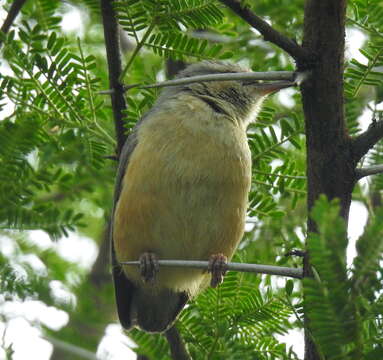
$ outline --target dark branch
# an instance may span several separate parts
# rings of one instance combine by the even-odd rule
[[[238,0],[220,0],[220,2],[230,8],[230,9],[263,35],[264,40],[271,42],[279,47],[285,51],[295,59],[301,62],[309,58],[309,54],[299,45],[293,40],[283,35],[270,26],[268,23],[253,13],[249,8],[244,5]]]
[[[378,121],[373,121],[367,130],[352,140],[351,147],[352,145],[352,151],[354,159],[357,163],[377,142],[383,138],[383,120]]]
[[[165,334],[166,338],[169,344],[170,348],[171,355],[174,360],[191,360],[191,359],[186,349],[181,336],[178,330],[175,326],[174,326],[165,332]]]
[[[111,98],[114,117],[117,145],[116,151],[118,158],[126,139],[123,118],[123,111],[126,110],[126,104],[124,96],[124,88],[120,81],[120,76],[122,71],[121,60],[119,45],[119,31],[117,22],[112,4],[113,0],[100,0],[102,16],[106,50],[108,64],[109,78],[109,87],[114,90],[111,94]]]
[[[7,16],[2,26],[1,27],[1,31],[6,34],[9,30],[12,24],[20,11],[26,0],[14,0],[9,11]]]

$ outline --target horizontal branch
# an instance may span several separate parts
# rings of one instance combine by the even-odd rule
[[[351,147],[352,145],[352,152],[355,162],[359,161],[377,142],[383,138],[383,119],[378,121],[373,121],[366,131],[361,134],[352,140]]]
[[[373,165],[375,166],[371,166],[362,168],[358,168],[355,170],[356,174],[356,179],[358,180],[364,177],[377,174],[383,173],[383,165]]]
[[[309,72],[298,73],[290,71],[271,71],[269,72],[248,72],[226,73],[213,74],[194,76],[165,81],[157,83],[144,85],[142,84],[133,84],[124,86],[125,91],[134,88],[139,88],[143,89],[150,88],[158,88],[163,87],[183,85],[200,82],[222,81],[255,80],[267,80],[271,81],[276,80],[281,80],[295,82],[298,86],[302,82],[309,76]],[[109,94],[113,93],[113,89],[98,92],[101,94]]]
[[[50,342],[53,346],[59,348],[64,351],[68,353],[73,355],[74,357],[79,358],[93,360],[97,360],[98,358],[95,353],[80,347],[79,346],[68,343],[49,336],[44,334],[43,338]]]
[[[232,262],[227,264],[227,270],[245,272],[259,273],[266,274],[297,278],[303,278],[303,270],[298,268],[292,268],[276,266],[268,265],[253,264],[241,263],[236,263]],[[206,270],[208,269],[209,262],[207,261],[176,260],[158,260],[159,266],[174,267],[183,267]],[[127,262],[123,262],[119,263],[122,265],[139,266],[141,261],[128,261]]]
[[[278,173],[271,173],[257,170],[253,170],[253,173],[255,173],[263,175],[278,177],[292,179],[305,180],[308,178],[305,176],[298,176],[286,175]]]
[[[297,60],[303,61],[309,57],[307,51],[293,40],[285,36],[277,31],[261,18],[254,14],[246,5],[242,4],[240,0],[220,0],[220,2],[227,6],[235,13],[244,20],[255,29],[259,31],[263,36],[265,40],[270,42],[276,45],[293,57],[296,61]]]

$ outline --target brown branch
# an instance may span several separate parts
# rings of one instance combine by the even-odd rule
[[[26,0],[14,0],[9,11],[7,16],[2,26],[1,27],[1,31],[6,34],[9,30],[12,24],[19,13]]]
[[[100,0],[103,24],[109,75],[109,88],[114,90],[111,94],[111,100],[114,117],[117,145],[116,151],[118,158],[127,137],[125,133],[123,117],[123,111],[126,110],[126,102],[124,96],[124,89],[122,84],[120,81],[120,76],[122,72],[121,60],[119,44],[119,29],[112,4],[113,0]]]
[[[300,63],[304,61],[309,59],[309,53],[303,48],[293,40],[285,36],[273,28],[265,21],[253,13],[249,8],[244,5],[238,0],[218,0],[222,3],[231,9],[235,13],[244,20],[255,29],[259,31],[263,36],[265,40],[270,42],[276,45],[285,51]]]
[[[377,142],[383,138],[383,119],[378,121],[373,121],[367,130],[352,140],[351,144],[352,148],[352,152],[355,162],[359,161]]]
[[[178,330],[175,326],[174,326],[165,332],[166,339],[168,340],[168,341],[170,348],[171,355],[174,360],[191,360],[190,356],[187,351],[184,343],[183,342],[182,338]]]

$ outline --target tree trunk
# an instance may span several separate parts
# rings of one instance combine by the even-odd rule
[[[329,199],[340,198],[341,216],[347,221],[350,207],[352,191],[355,183],[355,164],[351,151],[351,143],[345,124],[343,102],[343,84],[346,0],[307,0],[305,8],[305,17],[303,47],[313,55],[312,63],[298,63],[300,70],[309,69],[313,72],[309,80],[302,85],[302,98],[305,117],[307,158],[308,200],[308,212],[320,194],[325,194]],[[305,360],[312,360],[321,359],[312,340],[309,335],[309,320],[305,317]],[[304,271],[305,276],[311,276],[311,270],[309,254],[305,254]],[[316,225],[309,217],[308,224],[308,232],[316,232]]]

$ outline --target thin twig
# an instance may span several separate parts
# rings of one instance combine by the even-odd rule
[[[85,79],[87,95],[91,114],[94,127],[97,128],[100,133],[101,137],[108,139],[109,142],[114,145],[115,141],[98,122],[96,111],[95,101],[92,89],[91,88],[91,77],[89,71],[85,65],[83,71],[83,75]],[[82,48],[80,39],[78,38],[77,40],[81,61],[84,65],[86,62],[85,57]]]
[[[285,36],[277,31],[273,28],[265,21],[253,13],[247,6],[243,4],[238,0],[218,0],[222,3],[231,9],[235,13],[244,20],[255,29],[259,31],[263,36],[265,40],[271,42],[279,47],[285,51],[289,54],[296,60],[303,61],[309,58],[307,51],[293,40]]]
[[[357,162],[380,140],[383,138],[383,119],[378,121],[373,121],[366,131],[361,134],[352,140],[351,144],[352,146],[352,152],[354,160]]]
[[[253,264],[241,263],[236,263],[232,262],[227,264],[227,270],[245,272],[249,272],[266,274],[297,278],[302,278],[303,274],[302,269],[298,268],[292,268],[276,266],[268,265]],[[160,266],[173,267],[185,267],[190,268],[207,270],[209,262],[207,261],[179,260],[159,260],[158,262]],[[140,261],[127,261],[119,263],[122,265],[135,266],[140,266]]]
[[[362,168],[357,168],[355,171],[357,180],[358,180],[364,177],[377,174],[383,173],[383,165],[373,165],[375,166],[371,166]]]
[[[93,360],[97,360],[98,359],[95,353],[92,352],[83,348],[77,346],[54,338],[46,335],[44,335],[43,338],[50,342],[55,347],[59,348],[65,351],[66,352],[71,354],[77,358],[77,357],[85,359]]]
[[[141,85],[140,88],[156,88],[161,87],[182,85],[187,84],[199,82],[221,81],[228,80],[285,80],[293,82],[295,77],[295,73],[288,71],[273,71],[269,72],[250,72],[230,73],[212,74],[196,76],[165,81],[158,83],[146,85]],[[133,87],[137,87],[137,84],[124,87],[128,90]]]
[[[171,355],[174,360],[189,360],[191,359],[187,351],[184,343],[180,334],[178,330],[174,325],[170,329],[165,332],[166,339],[167,339],[170,347]]]
[[[2,26],[1,27],[1,31],[6,34],[9,30],[12,24],[19,13],[26,0],[14,0],[9,11],[5,20]],[[1,45],[1,40],[0,43]]]
[[[282,80],[294,82],[297,76],[297,73],[289,71],[272,71],[268,72],[249,72],[227,73],[212,74],[188,77],[165,81],[157,83],[144,85],[142,84],[134,84],[125,86],[124,89],[128,90],[132,88],[157,88],[162,87],[183,85],[192,83],[201,82],[219,81],[234,80]],[[100,91],[99,94],[110,94],[114,91],[111,88],[110,90]],[[304,77],[308,76],[308,72],[304,72]],[[298,78],[301,79],[301,76]]]
[[[366,80],[368,76],[370,73],[380,61],[380,59],[383,53],[383,48],[380,48],[377,52],[373,58],[369,58],[368,64],[366,68],[365,68],[362,76],[358,81],[354,89],[352,96],[354,98],[357,96],[360,89],[363,84]]]
[[[287,175],[276,173],[270,173],[257,170],[253,170],[253,173],[255,173],[263,175],[278,177],[292,179],[302,180],[306,180],[308,178],[305,176],[297,176]]]
[[[122,71],[120,78],[120,79],[124,79],[127,72],[138,54],[145,44],[145,42],[152,32],[154,28],[155,23],[151,23],[150,25],[143,36],[140,42],[137,43],[127,63]]]
[[[119,33],[118,26],[111,0],[100,0],[103,23],[106,51],[108,64],[109,78],[109,86],[112,92],[110,92],[115,125],[117,145],[116,153],[117,153],[118,158],[127,137],[124,126],[123,117],[123,113],[126,108],[126,104],[124,96],[124,89],[122,83],[120,82],[120,78],[122,71],[121,59],[119,45]]]
[[[383,34],[375,28],[374,27],[370,27],[367,25],[365,25],[349,17],[346,17],[346,20],[359,27],[364,30],[375,34],[379,36],[382,36]]]
[[[280,189],[278,185],[273,185],[275,184],[264,182],[266,181],[253,180],[252,183],[261,185],[266,186],[270,188],[276,189]],[[304,190],[296,189],[288,187],[284,187],[284,191],[289,192],[291,192],[304,195],[308,193]]]

